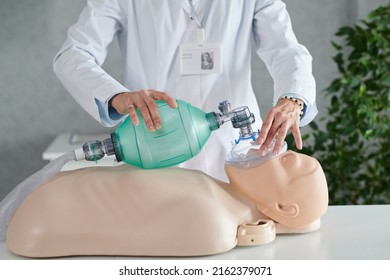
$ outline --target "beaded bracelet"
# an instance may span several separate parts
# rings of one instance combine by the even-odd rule
[[[286,95],[281,97],[280,97],[278,101],[280,101],[282,99],[288,99],[295,102],[296,103],[297,103],[301,110],[300,115],[300,117],[301,119],[304,113],[304,102],[302,100],[292,97]]]

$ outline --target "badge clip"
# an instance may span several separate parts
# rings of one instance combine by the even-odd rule
[[[202,45],[204,44],[205,36],[205,32],[204,28],[199,29],[198,27],[197,32],[197,41],[198,45]]]

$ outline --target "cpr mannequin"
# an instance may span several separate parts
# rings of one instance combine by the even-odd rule
[[[290,151],[286,151],[278,156],[250,169],[226,164],[225,167],[230,183],[219,181],[199,171],[176,168],[145,170],[128,165],[113,167],[95,167],[63,172],[56,175],[30,195],[16,212],[8,225],[7,242],[8,249],[16,254],[31,257],[50,257],[76,255],[178,256],[191,256],[215,254],[234,248],[246,231],[238,231],[239,226],[264,224],[272,230],[276,225],[276,233],[302,233],[318,229],[320,217],[327,211],[328,197],[326,180],[320,164],[312,157]]]

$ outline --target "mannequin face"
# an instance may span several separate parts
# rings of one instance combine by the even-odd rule
[[[277,157],[269,160],[260,165],[248,169],[244,169],[231,165],[225,165],[225,169],[230,181],[234,187],[255,202],[259,210],[264,214],[278,222],[294,228],[305,226],[315,221],[326,211],[328,203],[328,192],[326,180],[322,169],[317,160],[311,157],[291,151],[286,151]]]

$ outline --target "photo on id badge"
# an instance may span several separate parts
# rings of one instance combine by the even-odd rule
[[[214,53],[210,51],[211,52],[202,52],[201,55],[201,69],[204,70],[212,70],[214,67]]]

